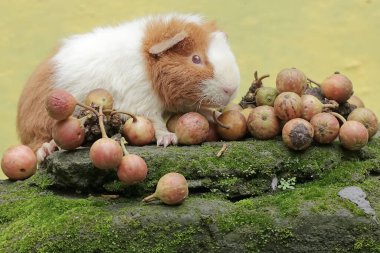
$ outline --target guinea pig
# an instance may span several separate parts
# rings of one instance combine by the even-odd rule
[[[88,92],[96,88],[104,88],[114,96],[114,108],[145,116],[153,122],[158,147],[178,143],[175,134],[168,131],[163,116],[164,112],[208,111],[204,108],[215,108],[223,106],[230,102],[235,96],[240,83],[240,74],[235,58],[228,44],[226,34],[218,29],[214,22],[205,20],[199,15],[167,14],[146,17],[127,22],[117,26],[96,28],[92,32],[73,36],[63,40],[54,53],[37,68],[26,84],[19,99],[17,119],[17,130],[22,143],[32,147],[41,161],[55,149],[51,133],[54,120],[49,117],[44,106],[47,95],[54,88],[60,88],[69,92],[79,101],[83,101]]]

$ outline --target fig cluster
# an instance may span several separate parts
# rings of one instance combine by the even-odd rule
[[[245,109],[239,111],[244,115],[248,114],[247,121],[248,129],[252,136],[258,139],[268,139],[272,138],[281,132],[283,141],[292,150],[304,150],[310,146],[313,141],[323,144],[332,143],[338,136],[342,147],[351,150],[359,150],[365,146],[370,138],[378,131],[378,120],[375,114],[369,109],[364,107],[362,100],[353,94],[353,86],[351,80],[343,74],[336,72],[325,79],[321,84],[310,79],[301,71],[295,68],[287,68],[280,71],[276,77],[276,88],[263,87],[262,78],[258,78],[256,72],[254,81],[240,103]]]

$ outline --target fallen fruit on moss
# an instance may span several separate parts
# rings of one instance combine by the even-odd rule
[[[189,191],[188,189],[188,185],[187,181],[183,175],[179,173],[172,172],[167,174],[160,178],[157,184],[155,193],[143,199],[143,202],[150,202],[159,199],[164,203],[168,205],[178,205],[182,203],[188,196]]]
[[[188,145],[199,144],[205,141],[207,137],[209,129],[209,124],[206,118],[202,115],[198,113],[194,112],[190,112],[183,115],[178,119],[175,130],[175,133],[178,139],[178,143],[181,144]]]
[[[358,96],[354,95],[352,95],[347,101],[349,104],[357,106],[355,107],[357,108],[361,108],[365,107],[364,103],[363,102]]]
[[[350,113],[347,119],[349,121],[354,120],[352,121],[357,121],[361,123],[366,127],[368,131],[369,137],[370,138],[376,134],[378,130],[379,126],[378,119],[376,115],[370,109],[364,108],[358,108],[356,109]]]
[[[32,149],[25,145],[19,145],[8,148],[3,155],[1,162],[1,167],[3,172],[9,179],[14,180],[22,180],[28,178],[34,174],[36,170],[37,166],[37,158],[35,154]]]
[[[348,121],[342,125],[340,129],[339,135],[339,139],[342,146],[347,149],[350,150],[359,150],[365,146],[368,142],[368,132],[364,125],[361,123],[357,121]]]
[[[274,104],[275,113],[277,117],[284,121],[288,121],[292,119],[301,117],[302,111],[302,101],[300,97],[300,96],[293,92],[283,92],[276,97]]]
[[[282,131],[282,138],[286,146],[294,150],[304,150],[310,146],[313,140],[314,132],[313,126],[307,121],[298,117],[287,122],[284,127]]]
[[[112,139],[108,138],[102,138],[93,143],[90,149],[90,158],[94,166],[97,168],[106,170],[107,169],[114,169],[118,167],[121,162],[123,156],[123,152],[121,147],[119,143]]]
[[[256,99],[256,105],[259,106],[264,105],[273,106],[274,104],[275,99],[278,95],[279,93],[275,88],[269,87],[262,87],[257,90],[257,91],[255,99]]]
[[[301,117],[306,120],[310,121],[313,116],[329,108],[333,109],[338,107],[340,105],[339,104],[335,102],[334,104],[322,104],[319,100],[319,99],[312,95],[309,95],[305,94],[301,96],[302,104],[302,110]]]
[[[293,92],[299,95],[303,93],[307,86],[307,78],[303,72],[295,68],[287,68],[282,70],[278,73],[278,74],[276,78],[276,85],[277,89],[280,93],[285,92]]]
[[[139,146],[147,145],[153,141],[155,135],[155,131],[153,125],[150,120],[144,117],[140,116],[133,116],[126,121],[123,127],[122,132],[123,136],[127,139],[128,143],[132,145]]]
[[[175,114],[171,115],[166,124],[168,131],[175,133],[173,132],[175,132],[175,128],[179,118],[184,114]]]
[[[216,122],[217,126],[217,131],[223,140],[231,141],[236,140],[238,140],[245,136],[247,132],[247,125],[245,117],[238,111],[230,110],[231,111],[226,111],[221,114],[217,119],[214,112],[214,121]]]
[[[278,134],[281,131],[279,119],[275,116],[274,108],[270,106],[265,105],[254,108],[248,119],[247,123],[249,132],[257,139],[268,139],[272,138]]]
[[[85,130],[80,120],[73,117],[71,117],[64,120],[59,121],[55,123],[52,129],[52,136],[57,146],[65,150],[73,150],[81,146],[84,141],[85,135]]]
[[[353,86],[351,80],[348,79],[345,75],[338,73],[337,73],[330,76],[324,80],[321,84],[321,89],[323,94],[326,98],[330,100],[334,100],[340,104],[346,102],[353,94]]]
[[[319,143],[324,144],[330,143],[334,141],[338,136],[340,127],[338,120],[332,115],[329,113],[323,112],[315,115],[311,118],[310,122],[314,129],[314,140]]]

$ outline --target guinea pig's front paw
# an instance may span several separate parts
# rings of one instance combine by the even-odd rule
[[[157,146],[161,146],[166,147],[171,144],[175,145],[178,142],[177,137],[175,134],[175,133],[168,132],[164,132],[164,133],[158,135],[158,136],[156,135],[157,142]]]
[[[39,163],[45,160],[45,158],[51,154],[55,151],[56,151],[58,147],[54,140],[49,141],[51,142],[47,142],[43,143],[41,147],[37,150],[36,154],[38,163]]]

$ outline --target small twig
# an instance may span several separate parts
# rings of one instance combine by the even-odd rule
[[[309,82],[314,84],[318,86],[319,88],[321,85],[321,84],[309,78],[306,79],[309,81]]]
[[[79,102],[75,103],[79,106],[84,108],[92,112],[98,117],[99,117],[99,112],[97,111],[93,108],[82,103]]]
[[[221,157],[227,149],[227,144],[224,143],[222,147],[219,151],[216,156],[219,157]]]
[[[128,112],[120,111],[112,110],[110,114],[111,116],[115,114],[124,114],[130,116],[133,120],[133,122],[136,122],[138,120],[136,116],[133,114]]]

